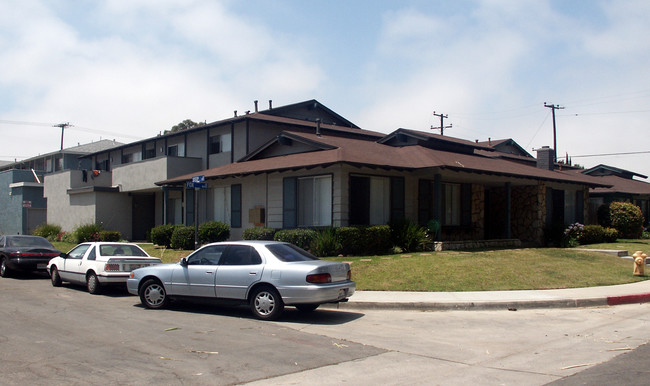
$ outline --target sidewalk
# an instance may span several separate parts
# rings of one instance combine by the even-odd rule
[[[452,292],[408,292],[386,291],[358,291],[345,303],[323,305],[324,308],[330,308],[366,310],[372,309],[383,310],[410,310],[433,311],[456,310],[507,310],[545,308],[594,307],[650,302],[650,279],[640,282],[620,285],[584,288],[540,290]]]

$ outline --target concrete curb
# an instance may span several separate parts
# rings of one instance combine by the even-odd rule
[[[599,307],[650,302],[650,292],[641,292],[629,291],[621,292],[622,285],[612,287],[595,287],[591,289],[581,289],[579,293],[570,292],[562,292],[530,291],[524,291],[520,294],[513,295],[497,291],[471,295],[461,299],[450,299],[449,293],[396,293],[384,294],[380,292],[373,292],[357,299],[353,296],[348,302],[342,303],[321,305],[325,309],[358,310],[391,310],[414,311],[449,311],[516,310],[531,309]],[[642,288],[635,288],[637,291]]]
[[[352,302],[323,305],[323,308],[349,310],[390,310],[413,311],[471,311],[494,310],[507,310],[514,311],[520,309],[563,308],[596,307],[620,304],[626,304],[626,303],[614,301],[610,304],[609,298],[597,298],[593,299],[572,299],[538,300],[501,301],[465,302]],[[650,295],[646,301],[650,301]],[[630,301],[631,304],[637,301]]]

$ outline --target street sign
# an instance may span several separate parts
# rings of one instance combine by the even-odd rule
[[[192,182],[197,183],[204,182],[205,180],[205,176],[203,175],[198,175],[200,176],[196,176],[192,177]]]
[[[28,201],[26,200],[22,202],[23,209],[24,208],[31,208],[32,206],[32,201]]]
[[[208,187],[208,183],[206,182],[188,182],[190,181],[186,182],[186,188],[191,189],[207,189]]]

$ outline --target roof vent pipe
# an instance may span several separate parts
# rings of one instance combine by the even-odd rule
[[[272,108],[272,100],[269,100],[269,110],[273,109]]]
[[[318,118],[316,120],[316,135],[319,137],[321,137],[321,120],[322,119]]]
[[[258,100],[254,100],[255,112],[256,114],[258,111]]]
[[[237,117],[237,110],[234,110],[234,117]]]

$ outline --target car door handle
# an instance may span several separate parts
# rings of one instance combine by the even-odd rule
[[[206,271],[205,273],[207,274],[211,274],[214,272],[210,271]]]
[[[257,272],[249,272],[249,275],[254,276],[258,275],[257,274]]]

